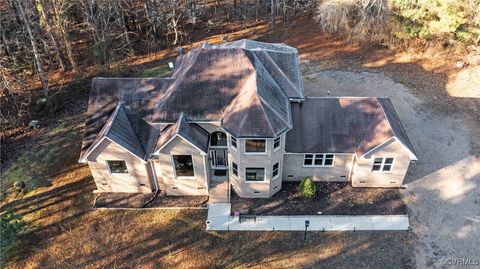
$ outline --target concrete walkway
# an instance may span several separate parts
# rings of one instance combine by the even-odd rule
[[[229,184],[228,180],[223,182],[212,182],[211,185],[209,192],[209,204],[212,203],[229,203],[229,199],[228,195],[229,191]]]
[[[230,216],[231,206],[229,203],[213,203],[209,205],[207,221],[207,230],[212,230],[225,231],[229,230],[240,231],[305,231],[305,220],[309,221],[308,231],[349,231],[372,230],[405,230],[409,229],[409,221],[407,215],[357,215],[353,216],[337,215],[316,215],[294,216],[259,216],[254,220],[243,220],[240,224],[239,218]]]

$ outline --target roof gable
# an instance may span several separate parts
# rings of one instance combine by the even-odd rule
[[[389,98],[378,98],[379,103],[380,103],[387,118],[394,135],[396,139],[398,139],[401,144],[408,149],[415,159],[418,159],[413,146],[408,136],[392,103]]]
[[[182,113],[175,123],[166,127],[161,133],[159,137],[155,146],[154,152],[158,152],[162,149],[168,144],[176,137],[180,137],[188,142],[200,151],[205,154],[207,154],[209,138],[209,133],[202,128],[198,125],[194,123],[188,123],[183,113]]]
[[[142,160],[146,159],[146,144],[141,142],[141,141],[137,136],[123,103],[120,103],[109,118],[104,126],[91,145],[80,158],[81,161],[85,161],[86,159],[105,138],[115,143]]]
[[[80,157],[81,159],[92,146],[102,131],[105,132],[108,121],[120,102],[128,109],[129,114],[135,114],[131,121],[136,132],[143,132],[139,136],[142,143],[146,141],[145,137],[151,140],[158,134],[154,128],[137,128],[137,122],[148,124],[144,121],[150,121],[155,114],[155,108],[172,79],[158,78],[94,78],[91,85],[90,96],[87,111],[84,134]],[[147,150],[151,147],[146,146]]]

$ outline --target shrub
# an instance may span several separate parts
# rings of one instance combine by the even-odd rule
[[[22,219],[20,215],[14,214],[13,210],[10,208],[0,215],[0,261],[4,260],[6,253],[15,243],[17,237],[25,228],[25,223]]]
[[[299,188],[303,195],[304,196],[308,198],[312,198],[315,197],[317,190],[317,188],[315,184],[310,177],[306,177],[305,179],[301,181]]]
[[[418,38],[426,40],[436,40],[446,42],[458,41],[467,44],[480,45],[480,0],[391,0],[389,5],[387,0],[324,0],[318,6],[316,19],[322,29],[331,34],[344,35],[353,41],[384,41],[393,38],[409,40],[407,39]]]
[[[316,20],[322,29],[328,33],[345,35],[350,39],[356,41],[362,41],[374,39],[380,40],[384,38],[385,34],[388,30],[389,11],[386,0],[325,0],[319,4],[316,15]]]

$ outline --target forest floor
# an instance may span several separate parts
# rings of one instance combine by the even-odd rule
[[[403,121],[420,156],[408,175],[409,187],[403,194],[411,217],[412,232],[345,232],[309,233],[306,241],[301,232],[254,232],[206,232],[204,224],[206,213],[198,210],[160,210],[136,211],[92,210],[94,183],[87,167],[77,163],[83,131],[90,79],[94,76],[152,76],[169,74],[165,65],[175,57],[174,49],[167,49],[148,56],[140,55],[113,64],[111,70],[105,71],[95,66],[87,68],[80,81],[71,74],[50,73],[50,79],[63,87],[58,93],[57,111],[47,117],[39,118],[42,128],[38,130],[18,129],[2,136],[2,185],[7,186],[17,180],[26,181],[29,192],[23,196],[3,195],[0,212],[5,212],[9,207],[26,222],[26,226],[2,255],[5,268],[196,268],[271,267],[394,268],[441,267],[442,258],[474,258],[472,252],[479,247],[472,240],[478,232],[478,197],[480,170],[478,163],[479,142],[473,139],[480,129],[478,118],[480,108],[475,89],[462,91],[475,85],[475,63],[469,63],[459,70],[456,66],[456,61],[468,61],[456,54],[426,49],[422,51],[397,50],[375,45],[352,45],[343,40],[325,36],[307,19],[299,19],[284,29],[271,33],[267,22],[229,31],[229,39],[249,38],[272,42],[281,42],[298,47],[307,94],[318,95],[352,95],[359,94],[391,96]],[[220,43],[223,33],[198,38],[190,47],[204,40]]]

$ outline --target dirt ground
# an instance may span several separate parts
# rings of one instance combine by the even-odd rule
[[[425,87],[404,86],[399,80],[409,80],[408,73],[389,73],[379,69],[367,71],[359,67],[354,72],[342,70],[323,70],[305,75],[305,85],[307,96],[326,96],[328,90],[332,96],[379,96],[390,97],[418,154],[419,161],[413,163],[407,174],[408,189],[401,191],[409,210],[411,226],[417,241],[415,249],[417,268],[444,268],[446,258],[463,258],[480,259],[479,245],[480,233],[480,143],[478,139],[480,135],[480,99],[472,99],[446,96],[441,90],[435,89],[436,84],[426,80]],[[415,79],[422,79],[422,74],[418,73]]]
[[[137,209],[146,208],[207,208],[208,196],[166,196],[159,194],[157,195],[153,194],[131,193],[100,193],[96,195],[95,202],[93,206],[95,208],[135,208]]]
[[[134,212],[92,210],[94,184],[87,167],[77,164],[83,128],[91,76],[114,76],[115,74],[101,73],[98,67],[87,67],[82,81],[74,82],[74,75],[56,73],[48,79],[50,83],[60,82],[65,97],[58,100],[58,112],[39,118],[44,125],[39,131],[27,131],[23,134],[2,135],[2,182],[25,179],[30,192],[25,196],[1,202],[0,213],[10,207],[26,221],[27,229],[20,234],[17,242],[8,254],[5,268],[284,268],[414,268],[441,268],[443,258],[478,258],[478,245],[480,217],[480,167],[479,120],[480,108],[479,99],[464,97],[463,86],[468,85],[468,95],[474,96],[477,76],[472,76],[468,71],[473,65],[456,71],[457,54],[438,55],[390,50],[382,46],[354,46],[343,40],[325,36],[308,20],[297,19],[285,30],[269,33],[268,23],[261,22],[249,28],[227,32],[230,39],[250,38],[273,42],[281,42],[298,47],[307,95],[324,96],[329,90],[331,95],[390,96],[421,159],[413,165],[408,174],[409,188],[401,192],[408,207],[413,232],[309,233],[308,240],[303,241],[303,234],[292,232],[257,233],[205,232],[205,211],[153,210]],[[139,76],[150,68],[156,68],[175,53],[173,48],[155,54],[154,58],[138,55],[115,64],[126,68],[122,75]],[[219,43],[223,32],[201,38]],[[454,91],[456,97],[447,96]]]
[[[305,198],[298,189],[299,182],[283,182],[280,191],[269,198],[259,199],[241,198],[233,190],[230,201],[232,208],[232,212],[239,210],[248,210],[248,214],[265,215],[314,215],[318,214],[341,215],[362,215],[407,214],[406,207],[398,189],[370,188],[352,188],[348,182],[315,182],[317,189],[317,194],[312,198]]]

